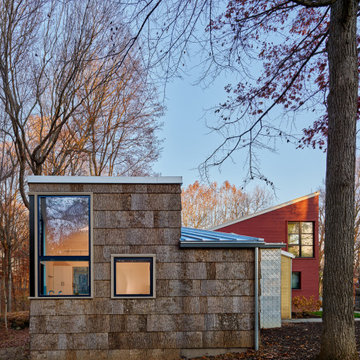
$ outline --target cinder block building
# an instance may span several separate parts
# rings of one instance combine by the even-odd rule
[[[28,178],[30,207],[30,346],[32,359],[149,359],[173,359],[257,348],[259,341],[259,295],[260,263],[259,249],[280,249],[284,244],[267,244],[260,238],[181,228],[181,177],[50,177],[33,176]]]

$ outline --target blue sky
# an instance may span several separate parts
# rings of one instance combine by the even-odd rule
[[[190,81],[195,79],[190,78],[178,79],[167,85],[165,104],[167,108],[164,118],[164,129],[160,135],[165,139],[161,159],[154,165],[154,171],[164,176],[183,176],[183,187],[201,179],[197,167],[215,147],[221,139],[215,134],[210,134],[205,124],[204,114],[206,110],[219,103],[224,97],[223,83],[219,80],[205,89],[200,85],[191,85]],[[277,145],[277,154],[264,150],[259,153],[259,158],[264,175],[274,182],[276,193],[275,203],[280,203],[316,191],[322,184],[325,178],[326,156],[322,151],[310,149],[300,150],[293,145],[279,141]],[[235,159],[235,163],[229,161],[223,165],[221,169],[213,169],[210,173],[210,181],[222,182],[228,180],[239,187],[243,185],[246,170],[243,163],[244,153],[238,153]],[[302,114],[303,118],[299,117],[297,121],[309,120],[310,114]],[[250,183],[244,190],[250,190],[258,183]],[[207,117],[215,116],[207,112]]]

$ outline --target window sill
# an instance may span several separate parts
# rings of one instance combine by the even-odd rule
[[[95,297],[91,296],[61,296],[63,297],[55,296],[41,296],[37,297],[28,297],[29,300],[53,300],[70,299],[74,299],[72,300],[81,299],[92,299]]]
[[[143,300],[150,299],[154,299],[157,297],[155,296],[111,296],[111,299],[114,300],[118,300],[135,299]]]

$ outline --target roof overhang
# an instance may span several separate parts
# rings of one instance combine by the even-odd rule
[[[184,242],[180,241],[180,248],[258,248],[275,249],[282,248],[287,245],[283,243],[257,243],[235,242],[204,242],[200,241],[188,242]]]
[[[280,243],[265,243],[264,239],[230,233],[228,233],[183,227],[181,229],[180,247],[183,248],[282,248],[286,246],[286,244]]]

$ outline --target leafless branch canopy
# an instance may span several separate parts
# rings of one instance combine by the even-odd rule
[[[131,37],[131,30],[123,20],[125,14],[123,5],[109,0],[61,1],[53,0],[5,0],[0,2],[0,100],[14,143],[19,169],[19,182],[23,200],[26,205],[25,176],[28,172],[38,175],[48,173],[80,172],[84,151],[89,155],[90,121],[99,131],[101,122],[106,116],[105,111],[111,112],[112,121],[103,133],[97,132],[97,141],[117,148],[91,149],[100,153],[93,157],[99,160],[104,152],[112,158],[103,158],[101,170],[96,169],[93,173],[99,175],[107,171],[111,173],[133,169],[139,172],[149,172],[151,163],[159,156],[159,145],[156,134],[159,124],[156,119],[162,112],[156,101],[156,92],[149,84],[148,71],[142,62],[140,54],[135,54],[137,36]],[[135,147],[134,155],[128,155],[133,148],[122,143],[115,145],[119,140],[121,123],[140,120],[144,116],[149,117],[142,129],[152,135],[142,136],[141,146],[144,151],[144,141],[153,141],[145,152]],[[129,158],[123,163],[122,170],[115,169],[115,163],[121,156]],[[136,129],[125,139],[135,138]],[[89,114],[89,106],[99,107]],[[50,170],[51,158],[57,161]],[[108,103],[106,111],[103,107],[104,101]],[[106,142],[100,140],[101,133],[104,139],[108,137]],[[76,138],[81,130],[82,139]]]

